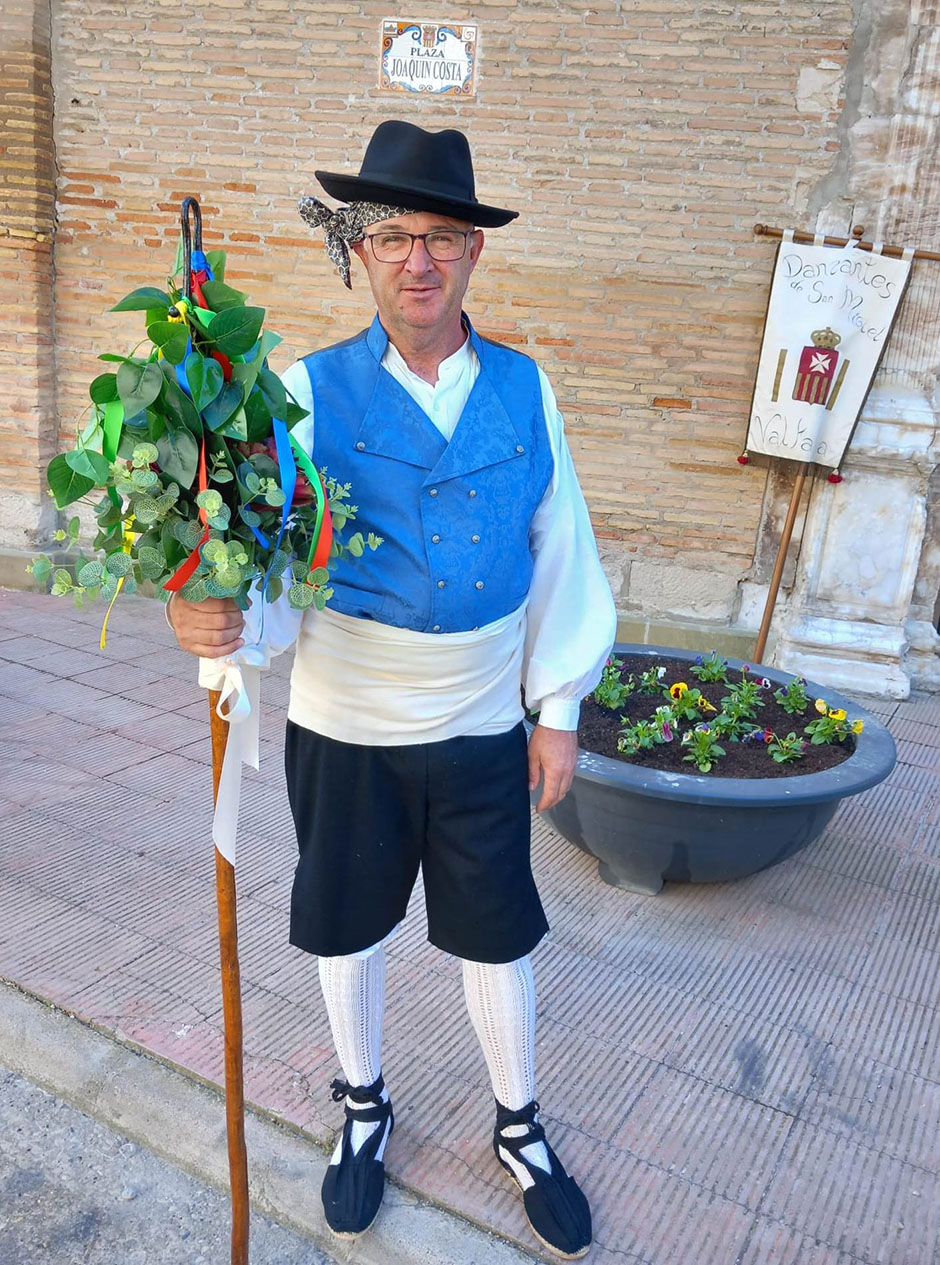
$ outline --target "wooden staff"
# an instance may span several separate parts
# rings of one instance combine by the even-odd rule
[[[856,238],[856,248],[865,251],[870,251],[875,243],[861,240],[864,229],[857,227],[852,230],[852,238],[824,235],[821,245],[843,247]],[[754,224],[754,234],[775,238],[782,238],[784,233],[782,229],[761,224]],[[914,249],[912,258],[922,260],[940,261],[940,252],[923,249]],[[881,251],[883,255],[896,258],[903,257],[905,247],[884,244]],[[800,230],[793,230],[793,241],[811,243],[815,242],[816,234]]]
[[[754,664],[762,663],[772,617],[802,492],[806,475],[809,469],[809,463],[803,462],[798,468],[772,576],[759,634],[754,653]]]
[[[240,974],[238,957],[236,889],[234,866],[215,848],[216,884],[225,1042],[225,1071],[226,1117],[232,1210],[231,1265],[249,1265],[249,1199],[244,1117],[243,1040]],[[217,800],[228,735],[228,723],[217,714],[220,692],[209,690],[209,699],[212,749],[213,801]]]

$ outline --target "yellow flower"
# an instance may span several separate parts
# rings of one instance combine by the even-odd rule
[[[711,712],[715,712],[717,709],[706,699],[703,696],[698,702],[698,706],[704,711]]]
[[[824,716],[827,714],[828,706],[824,700],[820,698],[815,701],[815,710],[820,714]]]
[[[684,694],[688,693],[689,688],[687,684],[683,682],[676,682],[669,689],[670,696],[674,699],[678,699]]]
[[[846,712],[844,709],[828,710],[828,717],[836,722],[840,722],[846,720]]]
[[[853,722],[851,727],[853,734],[858,734],[862,732],[864,727],[864,722],[860,719]]]

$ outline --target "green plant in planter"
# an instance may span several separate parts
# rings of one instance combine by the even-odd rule
[[[728,694],[721,699],[722,707],[725,712],[738,718],[747,717],[756,719],[757,709],[765,706],[761,694],[762,684],[748,677],[748,665],[741,668],[741,682],[730,685]]]
[[[768,751],[774,761],[778,763],[787,763],[803,758],[807,744],[805,740],[792,731],[785,736],[781,737],[768,730],[772,738],[768,744]]]
[[[683,682],[677,682],[668,688],[668,695],[672,701],[670,706],[674,716],[678,720],[684,719],[698,721],[707,713],[714,713],[716,709],[702,694],[697,688],[690,690],[687,684]]]
[[[636,691],[642,695],[657,695],[666,692],[662,682],[667,670],[663,667],[654,665],[640,673],[636,681]]]
[[[714,650],[705,656],[698,655],[694,664],[690,666],[690,670],[700,681],[728,683],[727,670],[727,662]]]
[[[682,735],[681,743],[690,748],[689,752],[683,757],[684,761],[695,763],[701,773],[709,772],[717,760],[727,752],[719,743],[719,736],[710,725],[702,724]]]
[[[605,733],[603,751],[615,750],[627,759],[642,758],[653,767],[675,767],[675,759],[658,759],[656,754],[664,745],[674,742],[685,749],[681,758],[697,765],[700,772],[711,772],[726,751],[723,743],[744,743],[767,747],[767,760],[785,766],[800,760],[811,745],[839,744],[861,731],[861,720],[847,725],[844,712],[831,707],[823,698],[816,701],[817,718],[803,732],[782,723],[781,713],[795,718],[806,695],[806,683],[798,677],[773,692],[770,680],[756,677],[748,665],[741,667],[740,680],[729,682],[730,668],[715,652],[702,658],[706,672],[716,678],[693,689],[683,680],[669,681],[669,667],[642,658],[629,663],[614,654],[607,661],[597,690],[586,700],[613,712],[628,699],[616,738],[599,716],[600,732]],[[752,769],[753,760],[744,765],[752,777],[769,776]],[[768,705],[770,714],[763,725],[757,718]],[[682,671],[703,665],[690,663]],[[644,713],[644,696],[650,701]],[[722,707],[715,707],[720,694]]]
[[[668,730],[668,721],[664,722],[661,718],[648,721],[640,721],[623,729],[618,740],[618,749],[624,754],[633,755],[643,750],[649,750],[658,744],[671,741],[671,732],[668,738],[664,735]]]
[[[619,709],[634,690],[635,684],[632,674],[624,681],[621,676],[623,661],[612,655],[607,661],[603,670],[601,679],[593,693],[593,697],[600,705],[612,710]]]
[[[859,720],[849,723],[844,709],[830,709],[824,699],[817,699],[815,706],[820,715],[818,719],[811,722],[804,728],[804,732],[809,735],[813,745],[827,744],[844,741],[852,735],[862,732],[863,722]]]
[[[802,715],[808,710],[809,702],[805,689],[805,681],[801,678],[795,678],[783,686],[774,691],[773,697],[789,715]]]
[[[762,732],[762,729],[754,724],[755,713],[750,703],[745,699],[730,697],[724,700],[722,711],[714,718],[712,725],[721,736],[736,742],[745,739],[754,731]]]

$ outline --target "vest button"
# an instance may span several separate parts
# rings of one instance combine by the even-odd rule
[[[480,590],[484,588],[484,583],[482,580],[478,580],[475,584],[476,589]]]
[[[365,450],[365,443],[362,441],[358,441],[355,446],[357,450],[361,452]]]
[[[481,538],[478,534],[472,535],[471,540],[474,543],[479,543]]]
[[[441,630],[441,626],[439,625],[434,625],[432,629],[433,632],[440,632]]]
[[[435,487],[428,490],[431,497],[435,497],[438,495],[438,491]]]
[[[468,493],[469,497],[473,498],[477,495],[476,491],[471,489]]]
[[[517,445],[515,450],[518,454],[522,454],[526,451],[522,445]]]
[[[439,543],[441,539],[440,534],[435,534],[431,536],[432,543]]]
[[[437,587],[442,590],[445,586],[445,581],[442,579],[437,582]]]

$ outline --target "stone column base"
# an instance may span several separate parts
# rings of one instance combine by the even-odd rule
[[[774,665],[836,689],[861,692],[889,699],[905,699],[910,695],[911,681],[901,666],[902,656],[910,649],[906,632],[902,627],[804,614],[789,626],[778,641],[773,659]]]

